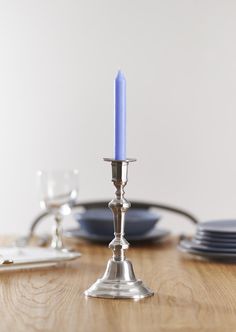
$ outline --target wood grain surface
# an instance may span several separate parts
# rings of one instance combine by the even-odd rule
[[[0,332],[31,331],[101,331],[105,332],[138,331],[236,331],[236,265],[208,262],[186,258],[176,250],[176,240],[172,239],[161,245],[155,244],[138,247],[132,247],[128,252],[128,256],[133,262],[137,276],[143,279],[147,285],[155,291],[155,296],[138,301],[84,298],[83,293],[104,271],[107,260],[110,256],[110,250],[101,245],[88,244],[83,241],[76,246],[83,254],[81,258],[64,266],[41,270],[13,272],[1,272],[0,295],[1,306]]]

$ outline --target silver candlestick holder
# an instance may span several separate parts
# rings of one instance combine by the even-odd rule
[[[128,166],[130,162],[134,162],[136,159],[117,160],[106,158],[103,159],[106,161],[111,162],[112,170],[112,181],[116,188],[115,198],[110,202],[108,206],[112,210],[114,219],[114,238],[109,245],[113,252],[112,258],[108,261],[106,270],[102,278],[98,279],[89,289],[85,291],[85,296],[105,298],[122,298],[139,299],[150,296],[154,294],[150,289],[145,286],[141,280],[136,279],[131,261],[127,260],[125,256],[125,252],[129,247],[129,242],[124,238],[125,215],[126,211],[130,208],[131,204],[124,197],[124,188],[128,180]]]

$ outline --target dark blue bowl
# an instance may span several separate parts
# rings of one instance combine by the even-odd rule
[[[111,235],[114,233],[113,222],[113,216],[111,210],[107,208],[99,208],[95,209],[91,209],[87,210],[83,213],[79,213],[75,214],[76,221],[80,224],[80,228],[88,233],[92,234],[101,235]],[[149,211],[148,210],[131,208],[126,212],[125,233],[130,236],[139,235],[144,234],[151,230],[160,219],[160,215]]]

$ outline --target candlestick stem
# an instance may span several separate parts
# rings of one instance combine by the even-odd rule
[[[116,261],[123,261],[125,258],[125,254],[124,250],[128,249],[129,245],[127,241],[124,237],[125,218],[125,214],[129,208],[131,204],[124,198],[124,187],[126,186],[128,178],[127,179],[128,173],[128,161],[122,161],[118,162],[112,161],[112,180],[116,188],[116,192],[115,193],[116,197],[110,202],[108,206],[112,210],[113,214],[114,224],[114,235],[115,237],[108,246],[113,250],[113,259]]]

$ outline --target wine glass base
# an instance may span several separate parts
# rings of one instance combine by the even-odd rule
[[[112,259],[110,259],[107,264],[107,268],[103,277],[95,282],[89,289],[85,291],[85,295],[89,297],[107,298],[134,299],[140,299],[154,295],[154,292],[145,286],[141,280],[137,280],[134,274],[133,268],[131,262],[127,260],[121,261],[115,261]]]

